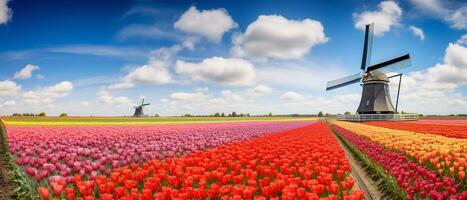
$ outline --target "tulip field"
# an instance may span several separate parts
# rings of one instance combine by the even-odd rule
[[[21,188],[17,189],[24,192],[19,199],[81,199],[85,200],[98,199],[138,199],[142,200],[165,199],[363,199],[364,192],[354,187],[355,181],[350,175],[351,168],[343,150],[325,123],[315,121],[294,120],[276,121],[230,122],[183,124],[164,124],[131,126],[117,125],[65,126],[26,126],[6,125],[7,144],[21,179]]]
[[[73,123],[73,119],[49,122],[45,119],[12,120],[7,122],[1,138],[8,151],[7,159],[14,170],[16,187],[15,194],[19,199],[112,200],[203,199],[292,199],[360,200],[369,197],[368,188],[362,188],[363,180],[353,171],[356,166],[364,170],[383,198],[392,199],[442,199],[460,200],[467,199],[467,181],[465,177],[467,165],[467,120],[423,120],[415,122],[373,122],[357,123],[337,121],[325,123],[317,120],[293,119],[219,121],[215,119],[211,121],[195,122],[183,121],[155,123],[133,121],[135,124],[114,119],[110,122],[103,119],[93,121],[87,118]],[[350,159],[360,160],[351,165]]]
[[[337,122],[333,124],[333,129],[359,153],[372,162],[369,167],[376,171],[381,168],[384,174],[380,178],[387,182],[379,188],[392,192],[394,198],[409,199],[467,199],[467,181],[465,177],[467,165],[467,122],[446,125],[439,122],[435,123],[399,122],[373,122],[365,123]]]

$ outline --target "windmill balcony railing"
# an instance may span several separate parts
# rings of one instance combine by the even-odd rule
[[[414,121],[419,119],[419,115],[417,114],[357,114],[355,115],[337,115],[337,120],[342,121],[352,121],[356,122],[369,121]]]

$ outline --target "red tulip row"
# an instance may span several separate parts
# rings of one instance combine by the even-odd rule
[[[456,182],[455,178],[439,176],[434,172],[423,166],[410,160],[402,153],[391,151],[378,144],[372,142],[362,137],[358,136],[347,130],[335,125],[333,127],[340,135],[353,144],[356,148],[374,161],[379,165],[385,169],[388,174],[394,177],[397,182],[398,187],[403,190],[408,200],[413,199],[423,199],[427,198],[440,200],[445,199],[457,200],[458,199],[467,199],[467,191],[462,192],[460,188],[460,184]]]
[[[324,123],[318,123],[308,126],[262,137],[246,141],[237,142],[206,151],[199,152],[176,158],[170,158],[163,160],[151,160],[140,165],[134,164],[124,167],[114,169],[110,175],[97,176],[95,180],[89,180],[78,174],[74,175],[72,184],[66,185],[58,177],[56,181],[58,186],[53,188],[52,192],[45,188],[39,188],[42,199],[56,198],[77,199],[138,199],[143,200],[162,199],[286,199],[361,199],[365,196],[361,190],[352,189],[355,183],[350,175],[350,167],[343,151],[330,131]]]

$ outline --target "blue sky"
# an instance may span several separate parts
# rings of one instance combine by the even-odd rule
[[[375,22],[375,36],[373,44],[372,64],[406,53],[411,53],[412,67],[404,70],[400,104],[401,110],[429,114],[467,113],[466,87],[467,79],[467,3],[459,1],[351,1],[258,1],[205,1],[198,2],[174,1],[66,1],[0,0],[0,114],[10,114],[14,112],[49,112],[52,116],[64,111],[74,115],[132,115],[132,106],[144,97],[153,104],[145,111],[149,114],[180,115],[185,113],[200,114],[235,111],[255,114],[316,113],[320,111],[335,113],[355,111],[359,102],[361,89],[360,84],[325,92],[326,81],[359,72],[363,40],[362,23]],[[393,97],[398,84],[393,80],[391,90]]]

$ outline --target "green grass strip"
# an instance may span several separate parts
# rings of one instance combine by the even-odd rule
[[[393,177],[387,174],[384,169],[380,166],[376,164],[369,158],[364,154],[357,149],[352,143],[348,141],[344,138],[334,129],[329,125],[330,128],[339,140],[347,147],[364,169],[367,174],[375,181],[379,189],[382,193],[385,198],[397,200],[402,200],[406,199],[405,192],[399,191],[398,186],[397,180]]]
[[[32,185],[34,185],[27,179],[28,175],[16,164],[14,156],[9,152],[9,146],[7,141],[6,130],[2,120],[0,120],[0,135],[2,143],[2,148],[0,151],[4,156],[7,163],[9,175],[13,185],[13,194],[15,198],[23,200],[31,200],[40,199],[39,195]]]

